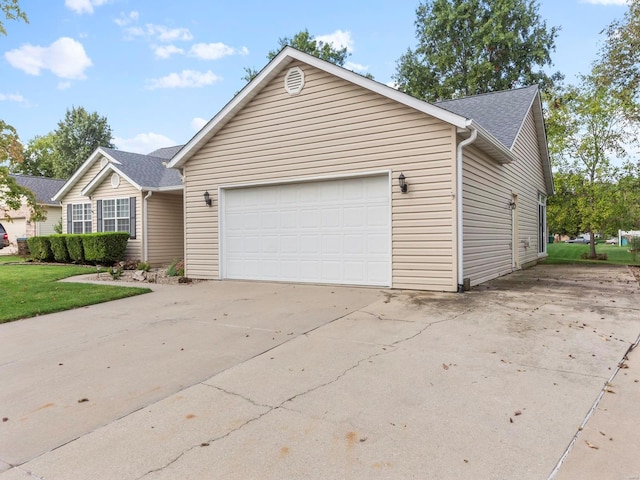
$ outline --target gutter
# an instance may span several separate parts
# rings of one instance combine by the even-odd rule
[[[457,179],[456,192],[457,190],[456,205],[457,237],[457,292],[461,294],[464,290],[464,277],[463,231],[463,149],[475,141],[478,135],[478,131],[474,126],[469,126],[471,133],[470,137],[460,142],[457,147],[457,160],[456,158]]]
[[[143,199],[143,260],[144,262],[148,262],[148,205],[147,200],[153,195],[153,191],[148,191],[146,196]]]

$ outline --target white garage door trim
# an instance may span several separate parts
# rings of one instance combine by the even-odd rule
[[[288,179],[284,181],[258,182],[219,186],[218,193],[219,243],[219,278],[293,282],[298,283],[325,283],[390,287],[392,275],[391,220],[391,171],[385,170],[349,174]],[[336,186],[356,185],[348,180],[365,179],[378,176],[385,185],[384,193],[378,184],[378,193],[384,194],[377,199],[377,205],[370,208],[385,209],[385,222],[377,225],[367,223],[363,228],[371,231],[379,230],[378,240],[380,244],[377,252],[371,253],[368,241],[376,236],[367,236],[361,247],[369,256],[369,260],[351,263],[352,269],[349,273],[345,268],[345,264],[333,259],[334,269],[340,263],[340,272],[334,277],[319,266],[315,266],[315,274],[306,277],[302,263],[309,266],[313,263],[301,261],[300,255],[293,255],[297,258],[298,266],[295,261],[290,262],[291,271],[286,274],[253,273],[247,274],[238,272],[246,271],[236,263],[231,269],[229,263],[233,261],[234,254],[227,240],[228,230],[230,235],[238,234],[230,225],[231,220],[227,216],[228,201],[227,194],[233,191],[258,187],[268,187],[261,192],[269,194],[270,187],[291,185],[316,184],[323,182],[338,182]],[[346,243],[340,242],[340,245],[335,253],[343,258],[348,256]],[[339,208],[343,214],[342,203],[336,204],[333,200],[333,206]],[[365,197],[361,202],[361,206],[370,205]],[[285,272],[283,264],[277,263],[281,273]],[[322,267],[330,268],[332,264],[323,262]],[[278,236],[277,248],[280,252],[281,241]],[[349,207],[359,205],[350,200]],[[238,192],[234,192],[234,201],[238,199]],[[357,234],[352,239],[357,243]],[[320,252],[316,250],[315,255],[320,256]],[[265,268],[266,273],[272,271]],[[355,272],[363,272],[361,276]],[[318,231],[323,227],[317,226]],[[259,235],[264,235],[260,230]]]

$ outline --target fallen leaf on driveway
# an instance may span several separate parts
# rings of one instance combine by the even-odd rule
[[[442,366],[444,370],[448,370],[449,368],[449,366],[443,363]]]
[[[517,416],[521,415],[523,413],[519,410],[518,410],[514,412],[514,415]]]
[[[616,392],[610,388],[608,386],[605,390],[605,392],[610,393],[611,393],[615,394]]]
[[[87,402],[90,400],[86,398],[81,398],[83,399],[78,400],[78,403],[82,403]]]
[[[596,449],[596,450],[600,448],[598,447],[597,446],[593,444],[588,441],[585,441],[586,445],[590,448],[592,449]]]

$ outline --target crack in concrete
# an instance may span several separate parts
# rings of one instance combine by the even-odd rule
[[[134,480],[140,480],[154,473],[156,473],[166,469],[175,463],[191,451],[195,449],[203,446],[203,443],[211,444],[220,441],[245,427],[249,424],[254,422],[273,411],[276,407],[269,407],[268,410],[254,417],[249,419],[237,427],[220,436],[209,439],[197,445],[193,445],[182,452],[163,466],[150,470]]]
[[[26,470],[18,466],[13,466],[13,467],[5,472],[0,473],[0,475],[7,473],[13,470],[17,470],[23,473],[31,478],[38,480],[45,480],[45,478],[34,474],[33,472]]]
[[[203,386],[209,387],[217,390],[223,393],[238,397],[250,403],[255,406],[260,407],[271,409],[276,408],[270,405],[262,404],[255,402],[254,400],[236,392],[229,391],[218,386],[205,383],[202,383]]]
[[[359,312],[361,312],[371,316],[381,321],[401,322],[406,323],[416,323],[416,322],[409,320],[400,319],[392,318],[383,318],[379,315],[365,310],[359,310]]]

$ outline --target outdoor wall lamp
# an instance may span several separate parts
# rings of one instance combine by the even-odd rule
[[[509,207],[511,210],[515,210],[516,206],[516,202],[513,200],[512,199],[509,203]]]
[[[208,207],[210,207],[212,206],[212,200],[208,191],[205,191],[204,196],[203,194],[205,203]]]
[[[407,193],[408,191],[408,186],[406,182],[406,178],[403,173],[401,173],[398,178],[399,182],[399,185],[402,193]]]

